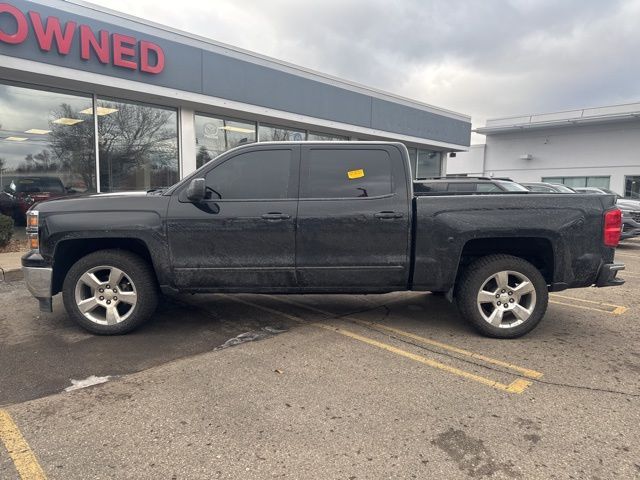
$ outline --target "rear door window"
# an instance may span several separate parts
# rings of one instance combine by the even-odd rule
[[[301,198],[359,198],[385,196],[393,192],[391,159],[387,151],[378,149],[363,149],[313,148],[308,151],[308,156],[303,159],[303,178]]]

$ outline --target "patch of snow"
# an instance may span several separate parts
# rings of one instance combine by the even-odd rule
[[[72,386],[65,388],[65,392],[68,392],[88,387],[99,384],[105,383],[111,379],[111,376],[104,376],[100,377],[92,375],[85,379],[79,380],[71,379]]]

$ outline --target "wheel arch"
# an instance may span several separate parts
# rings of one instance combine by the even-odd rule
[[[554,280],[556,267],[555,253],[552,241],[544,237],[519,237],[515,238],[505,237],[470,238],[464,245],[461,252],[456,279],[457,283],[465,269],[476,260],[485,256],[497,254],[503,254],[510,255],[524,259],[536,267],[541,273],[547,283],[552,284]]]
[[[65,277],[71,266],[81,258],[96,251],[113,249],[127,251],[136,254],[148,263],[157,277],[156,271],[149,247],[143,240],[135,238],[119,237],[113,238],[92,238],[70,239],[62,240],[56,244],[54,253],[52,285],[52,295],[61,292]]]

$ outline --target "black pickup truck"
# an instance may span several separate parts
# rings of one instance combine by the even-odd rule
[[[149,318],[155,310],[160,292],[345,293],[369,294],[408,290],[437,292],[456,302],[462,315],[484,335],[506,338],[521,336],[535,327],[546,312],[549,291],[592,286],[613,286],[624,282],[615,275],[625,266],[614,263],[614,252],[620,236],[621,216],[613,196],[509,193],[463,196],[414,196],[407,150],[401,143],[363,142],[288,142],[251,144],[228,151],[168,189],[128,194],[103,194],[47,201],[29,210],[27,227],[32,250],[21,259],[27,285],[44,312],[52,310],[52,296],[61,292],[68,315],[86,329],[99,334],[119,334],[128,332]]]

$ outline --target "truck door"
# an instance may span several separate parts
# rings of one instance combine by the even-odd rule
[[[257,146],[245,149],[216,164],[202,175],[206,178],[207,198],[200,203],[192,203],[184,196],[186,189],[173,197],[169,209],[167,227],[176,284],[180,288],[210,290],[245,291],[252,290],[277,291],[295,287],[295,234],[297,207],[299,168],[299,146],[293,145]]]
[[[409,271],[410,237],[410,195],[408,191],[406,165],[400,150],[395,146],[358,144],[350,145],[311,145],[302,146],[300,201],[298,209],[296,255],[298,280],[300,287],[309,290],[364,291],[406,288]]]

